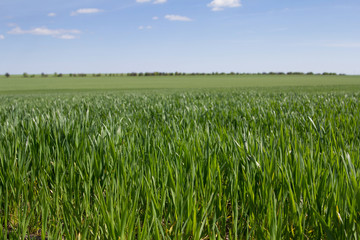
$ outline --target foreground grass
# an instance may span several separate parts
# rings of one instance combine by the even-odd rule
[[[36,234],[53,239],[175,239],[321,239],[358,239],[360,232],[360,95],[358,91],[317,93],[287,92],[266,93],[259,91],[227,90],[214,91],[177,92],[165,94],[153,93],[73,95],[29,96],[0,97],[0,236],[17,239]]]

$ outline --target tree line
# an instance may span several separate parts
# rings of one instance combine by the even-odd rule
[[[133,73],[128,73],[125,75],[130,76],[173,76],[190,75],[195,76],[199,75],[199,76],[220,75],[338,75],[337,73],[327,72],[321,73],[305,72],[307,73],[301,72],[272,72],[252,73],[246,73],[232,72],[228,73],[222,72],[202,73],[195,72],[193,73],[189,73],[173,72],[175,73],[169,72],[144,72],[146,73],[139,72],[141,73],[131,72]],[[346,75],[344,74],[338,74],[341,75]]]
[[[108,73],[104,74],[100,73],[95,74],[77,73],[64,74],[55,72],[55,73],[51,75],[43,73],[40,74],[41,77],[61,77],[65,76],[74,77],[85,77],[89,76],[96,77],[103,77],[103,76],[107,77],[130,76],[134,77],[137,76],[198,76],[221,75],[346,75],[344,74],[340,74],[329,72],[317,73],[309,72],[303,73],[305,72],[269,72],[253,73],[249,73],[229,72],[231,73],[219,72],[203,73],[195,72],[191,73],[179,72],[142,72],[136,73],[138,72],[124,73]],[[29,74],[25,72],[21,75],[25,78],[36,77],[36,74]],[[9,73],[5,73],[5,77],[9,78],[11,76]]]

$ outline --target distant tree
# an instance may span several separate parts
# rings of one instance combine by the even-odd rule
[[[6,78],[10,77],[10,74],[9,73],[5,73],[5,77],[8,77]]]
[[[304,75],[304,73],[302,72],[288,72],[287,75]]]
[[[26,78],[30,76],[25,72],[23,74],[23,78],[24,77]]]
[[[64,74],[61,73],[57,74],[57,77],[62,77],[63,75]]]

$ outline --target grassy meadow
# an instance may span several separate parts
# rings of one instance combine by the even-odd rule
[[[9,78],[0,77],[0,239],[30,239],[36,237],[48,239],[360,239],[360,76],[204,76],[148,77],[25,78],[13,76]]]

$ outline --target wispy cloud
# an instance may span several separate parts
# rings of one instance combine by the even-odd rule
[[[138,28],[139,30],[143,30],[147,29],[148,30],[152,29],[152,26],[148,25],[149,26],[139,26]]]
[[[61,35],[56,38],[67,40],[71,40],[76,38],[76,36],[68,34],[63,34],[65,35]]]
[[[82,8],[84,9],[79,9],[75,11],[74,10],[71,14],[71,16],[75,16],[81,14],[91,14],[103,12],[104,10],[96,8]]]
[[[50,13],[46,16],[51,17],[55,17],[56,15],[56,13],[52,13],[54,12]]]
[[[152,20],[158,20],[160,18],[156,16],[154,16],[153,18],[152,16]]]
[[[5,36],[4,35],[0,35],[0,40],[4,40],[5,38]]]
[[[137,3],[141,3],[152,2],[154,4],[162,4],[167,2],[167,0],[136,0]]]
[[[188,21],[186,22],[192,21],[192,19],[188,17],[184,16],[176,15],[167,15],[166,14],[165,19],[172,21]]]
[[[68,29],[49,29],[45,27],[41,27],[35,28],[28,30],[24,30],[19,27],[14,28],[8,32],[8,34],[19,35],[29,34],[32,35],[51,36],[55,38],[64,39],[68,39],[66,40],[72,39],[76,39],[77,35],[81,33],[81,31],[74,29],[66,30]]]
[[[213,9],[211,10],[214,11],[221,11],[225,9],[223,8],[230,8],[241,7],[241,3],[240,0],[214,0],[207,5],[207,6]]]
[[[155,4],[162,4],[167,2],[167,0],[156,0],[152,3]]]

